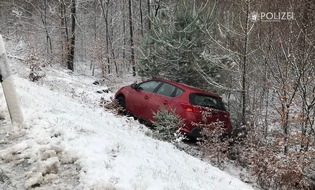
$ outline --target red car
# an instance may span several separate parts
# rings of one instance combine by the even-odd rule
[[[118,101],[120,105],[126,109],[126,111],[139,118],[151,124],[155,120],[153,117],[153,113],[158,111],[161,107],[165,107],[168,109],[174,109],[178,115],[184,119],[185,125],[181,127],[181,131],[189,137],[200,137],[201,125],[194,125],[197,123],[205,123],[202,116],[202,111],[211,109],[211,116],[207,118],[206,123],[216,122],[221,121],[228,132],[232,130],[229,112],[226,110],[221,97],[216,94],[207,92],[203,90],[180,83],[162,79],[152,79],[141,83],[123,87],[116,92],[115,97]]]

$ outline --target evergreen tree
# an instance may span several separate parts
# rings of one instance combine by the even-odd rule
[[[164,12],[157,17],[155,19],[152,23],[152,27],[141,48],[140,59],[138,62],[139,75],[145,77],[161,77],[195,86],[205,88],[209,87],[204,78],[201,72],[212,78],[218,82],[221,76],[219,67],[217,66],[218,62],[207,57],[209,53],[209,41],[205,32],[206,31],[211,31],[213,22],[211,20],[211,14],[209,14],[211,6],[207,5],[196,8],[194,2],[183,0],[177,6],[173,12]]]
[[[152,122],[155,129],[152,136],[158,139],[173,142],[178,142],[186,138],[184,136],[180,131],[180,128],[184,126],[184,120],[177,114],[176,114],[175,110],[167,110],[166,108],[162,107],[155,113],[153,113],[156,120],[156,121]]]

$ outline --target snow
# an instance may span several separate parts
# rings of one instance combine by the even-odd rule
[[[229,174],[178,149],[172,144],[156,140],[145,134],[151,131],[130,117],[117,115],[99,106],[99,101],[101,97],[109,101],[114,92],[100,94],[95,91],[108,87],[93,85],[94,79],[86,76],[75,74],[50,67],[45,68],[46,76],[37,83],[31,82],[26,78],[27,69],[20,66],[15,73],[14,78],[25,120],[24,124],[17,127],[10,124],[10,119],[5,104],[4,97],[0,94],[0,113],[5,120],[0,120],[0,189],[89,189],[102,190],[106,189],[121,190],[205,190],[218,189],[222,190],[253,189],[250,185],[244,183],[236,177]]]

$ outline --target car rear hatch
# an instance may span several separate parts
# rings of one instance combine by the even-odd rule
[[[200,126],[206,125],[211,123],[216,122],[220,123],[224,125],[223,127],[230,128],[230,119],[229,112],[227,112],[225,107],[220,97],[211,96],[207,94],[195,93],[191,93],[189,96],[189,101],[191,102],[189,103],[193,105],[193,111],[195,115],[197,121],[201,124]]]

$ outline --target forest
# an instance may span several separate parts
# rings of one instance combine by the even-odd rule
[[[315,112],[315,0],[281,0],[277,1],[239,0],[71,0],[0,0],[0,33],[12,49],[8,49],[8,58],[22,61],[36,71],[52,65],[59,65],[72,71],[80,72],[106,80],[110,77],[123,77],[127,75],[139,76],[143,78],[160,77],[178,81],[221,94],[232,117],[235,134],[232,147],[227,151],[220,152],[216,149],[208,149],[209,153],[218,155],[217,163],[229,158],[225,154],[232,154],[237,163],[249,169],[254,175],[259,185],[266,189],[315,189],[314,173],[315,169],[314,161],[315,135],[314,124]],[[212,146],[223,146],[221,141]]]

